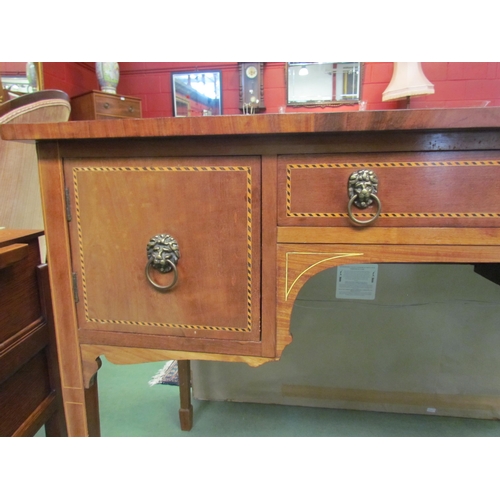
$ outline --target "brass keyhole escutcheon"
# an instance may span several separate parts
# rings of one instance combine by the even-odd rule
[[[145,274],[147,279],[154,288],[163,292],[170,290],[177,284],[178,278],[177,264],[180,258],[180,254],[178,242],[171,236],[167,234],[158,234],[151,238],[147,245],[147,262],[145,270]],[[173,272],[174,274],[172,282],[169,285],[163,286],[155,282],[151,276],[151,268],[163,274]]]
[[[372,170],[367,169],[363,169],[352,173],[349,178],[348,183],[348,194],[349,200],[347,209],[349,217],[355,224],[362,225],[370,224],[377,219],[381,212],[381,202],[377,195],[378,189],[378,179],[376,175]],[[352,209],[353,204],[360,209],[364,209],[372,205],[375,201],[377,204],[377,211],[372,218],[365,220],[360,220],[353,216]]]

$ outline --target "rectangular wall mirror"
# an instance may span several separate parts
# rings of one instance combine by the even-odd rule
[[[172,73],[173,106],[174,112],[174,116],[180,117],[222,115],[221,71],[205,71],[203,72],[177,73]]]
[[[352,104],[358,103],[360,99],[361,64],[360,62],[289,62],[287,66],[287,102],[289,106],[320,106]]]

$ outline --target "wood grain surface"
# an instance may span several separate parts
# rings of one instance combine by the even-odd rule
[[[500,153],[473,151],[459,152],[379,153],[339,155],[284,155],[279,157],[279,225],[325,226],[352,226],[347,209],[350,198],[347,189],[350,175],[360,170],[371,170],[378,178],[378,197],[382,206],[381,215],[370,225],[379,227],[493,227],[500,225],[500,198],[496,195],[500,190]],[[371,207],[362,210],[353,206],[353,213],[358,220],[372,219],[379,203],[374,202]]]
[[[434,109],[352,112],[237,115],[202,117],[134,119],[74,122],[61,123],[52,125],[39,124],[6,125],[0,128],[0,135],[3,139],[32,140],[146,137],[181,136],[194,136],[284,134],[378,131],[427,130],[451,130],[496,128],[500,122],[500,108],[462,108],[460,109]]]
[[[212,338],[256,341],[260,339],[260,158],[256,157],[230,158],[187,158],[65,161],[66,186],[70,187],[72,212],[70,227],[73,267],[78,277],[79,301],[77,306],[80,329],[142,333],[197,339]],[[151,238],[160,234],[170,234],[179,243],[178,284],[170,291],[163,293],[151,286],[144,273],[148,262],[146,247]],[[149,274],[159,285],[166,286],[172,282],[172,273],[162,274],[149,268]]]

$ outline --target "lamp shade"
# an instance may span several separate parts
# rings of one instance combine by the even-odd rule
[[[434,94],[434,86],[425,76],[421,67],[421,63],[411,62],[395,63],[391,81],[382,95],[382,101],[385,101],[420,95]]]

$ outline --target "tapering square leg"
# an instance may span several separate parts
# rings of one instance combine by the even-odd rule
[[[179,414],[181,430],[188,431],[192,429],[193,421],[193,408],[191,402],[191,387],[190,364],[190,360],[179,360],[178,363],[179,385],[180,399],[180,407]]]

